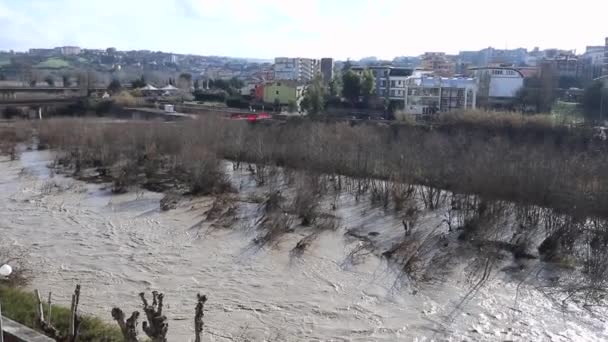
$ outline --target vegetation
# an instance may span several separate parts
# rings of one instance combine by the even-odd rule
[[[589,121],[594,122],[600,121],[600,119],[608,119],[608,116],[606,115],[608,104],[608,90],[604,88],[602,81],[595,81],[586,88],[583,95],[582,104],[584,111],[585,118]]]
[[[0,301],[2,304],[2,314],[5,316],[29,327],[37,329],[36,322],[36,308],[37,302],[33,293],[21,289],[0,285]],[[80,328],[79,341],[123,341],[121,333],[119,329],[113,325],[107,324],[100,319],[87,316],[83,316]],[[70,312],[68,308],[53,305],[52,312],[53,325],[60,331],[67,331],[69,326]],[[44,303],[45,312],[47,307]]]
[[[46,82],[48,86],[52,86],[51,87],[55,85],[55,81],[53,77],[51,75],[47,75],[49,76],[45,77],[44,81]]]
[[[115,93],[119,93],[122,88],[122,86],[119,80],[117,79],[113,79],[110,83],[108,87],[108,91],[109,91],[114,94]]]
[[[36,65],[36,68],[43,69],[61,69],[68,68],[71,66],[69,62],[61,58],[50,58]]]
[[[145,79],[143,75],[138,79],[137,79],[131,83],[133,89],[136,89],[145,87],[147,84]]]
[[[342,76],[342,93],[343,97],[349,100],[353,104],[358,102],[361,91],[361,78],[355,73],[351,70],[347,70],[349,71],[344,72]]]
[[[324,105],[325,90],[323,86],[321,77],[316,77],[306,90],[304,97],[301,104],[302,109],[307,111],[311,115],[316,115],[322,112],[324,108],[325,104]]]

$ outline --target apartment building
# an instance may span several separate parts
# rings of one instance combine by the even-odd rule
[[[404,109],[407,114],[414,115],[431,115],[443,112],[472,109],[476,109],[477,93],[477,84],[475,79],[471,78],[449,78],[420,74],[407,77],[404,88]]]
[[[300,58],[276,57],[274,65],[274,80],[289,80],[304,83],[312,81],[316,75],[320,74],[320,61],[316,59],[304,58]]]

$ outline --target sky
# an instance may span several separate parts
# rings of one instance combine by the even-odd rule
[[[357,59],[369,56],[391,59],[396,56],[411,56],[430,51],[453,53],[464,50],[477,50],[492,46],[496,48],[552,48],[575,49],[581,54],[587,45],[602,45],[608,34],[608,0],[578,0],[574,2],[557,0],[330,0],[0,0],[0,50],[25,51],[30,48],[74,45],[86,48],[117,47],[120,51],[141,49],[189,54],[212,55],[269,59],[277,56],[318,58]]]

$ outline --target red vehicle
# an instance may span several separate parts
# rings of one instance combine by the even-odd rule
[[[247,115],[247,120],[250,122],[254,122],[262,120],[267,120],[272,118],[270,114],[263,112],[261,113],[252,113]]]

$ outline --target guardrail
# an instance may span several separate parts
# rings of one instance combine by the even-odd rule
[[[3,334],[0,334],[0,342],[54,342],[56,341],[36,331],[14,321],[4,317],[0,316],[0,330]]]

